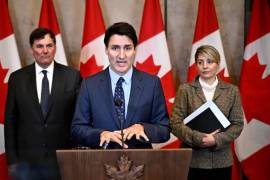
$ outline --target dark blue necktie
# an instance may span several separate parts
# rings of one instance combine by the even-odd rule
[[[44,119],[46,117],[48,110],[48,102],[50,93],[49,92],[49,82],[47,76],[47,72],[46,70],[42,70],[42,72],[44,75],[43,79],[42,80],[41,98],[41,107]]]
[[[120,77],[117,82],[114,95],[114,99],[116,111],[118,118],[121,122],[122,124],[125,118],[125,103],[124,92],[122,87],[122,83],[125,81],[123,77]]]

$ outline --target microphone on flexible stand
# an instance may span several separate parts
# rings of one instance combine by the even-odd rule
[[[117,116],[119,121],[120,119],[120,128],[121,138],[122,148],[124,148],[124,141],[123,137],[124,137],[123,130],[124,118],[122,116],[121,117],[117,111]],[[115,99],[114,100],[115,107],[116,105],[119,109],[123,104],[123,101],[121,99],[117,98]]]

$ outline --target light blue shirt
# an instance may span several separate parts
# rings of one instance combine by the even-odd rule
[[[116,85],[117,82],[120,77],[123,77],[125,81],[122,83],[122,87],[124,92],[125,102],[125,119],[127,115],[127,113],[129,100],[131,88],[131,82],[133,70],[133,67],[131,67],[131,68],[125,75],[121,76],[113,71],[110,66],[109,68],[109,72],[111,80],[111,84],[113,96],[115,91]]]

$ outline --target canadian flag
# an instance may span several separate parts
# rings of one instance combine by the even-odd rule
[[[84,27],[82,43],[82,47],[80,57],[80,70],[82,77],[86,77],[94,74],[106,68],[109,64],[108,58],[105,52],[105,46],[103,41],[104,39],[105,28],[101,9],[98,0],[86,0],[86,7],[85,14]]]
[[[199,4],[196,25],[194,35],[192,48],[191,52],[191,56],[190,63],[188,71],[188,76],[187,81],[190,82],[198,75],[194,57],[196,51],[199,46],[204,45],[211,45],[213,46],[219,51],[220,55],[220,65],[219,76],[224,80],[228,82],[229,81],[229,75],[227,67],[221,38],[217,17],[213,0],[199,0]]]
[[[195,79],[198,74],[195,62],[195,53],[198,47],[202,45],[211,45],[215,47],[218,51],[220,55],[220,67],[218,75],[221,79],[227,82],[230,82],[230,79],[228,71],[225,57],[219,28],[218,21],[213,0],[199,0],[198,12],[194,35],[193,39],[193,43],[191,52],[190,65],[189,65],[187,81],[190,82]],[[232,171],[232,179],[235,180],[239,179],[239,167],[237,159],[233,152],[234,158],[234,163]],[[232,145],[232,149],[234,149],[233,144]]]
[[[64,48],[62,41],[62,37],[61,36],[59,27],[53,3],[53,0],[43,0],[41,10],[39,22],[39,27],[47,28],[51,30],[55,33],[56,37],[56,42],[57,48],[55,56],[55,60],[60,63],[64,65],[68,65],[67,60],[65,53]]]
[[[21,67],[20,60],[18,52],[14,34],[9,14],[8,9],[8,5],[7,0],[0,0],[0,56],[0,179],[3,180],[9,179],[8,178],[7,168],[6,161],[4,143],[4,115],[6,99],[7,91],[7,84],[10,73],[20,68]]]
[[[270,49],[269,51],[270,43],[270,12],[267,0],[253,0],[252,11],[249,29],[249,32],[246,39],[246,43],[240,81],[240,89],[245,117],[244,129],[240,136],[236,142],[236,151],[244,172],[248,179],[253,180],[257,179],[264,180],[270,180]]]
[[[162,16],[160,7],[159,0],[145,0],[144,8],[139,39],[139,44],[137,48],[137,52],[135,60],[136,67],[141,70],[157,76],[160,78],[165,96],[168,111],[171,113],[172,106],[174,101],[175,91],[173,81],[173,77],[170,59],[167,45],[165,32],[164,30]],[[172,142],[174,147],[180,146],[173,143],[178,139],[171,134],[171,139],[164,144],[155,145],[156,148],[168,148],[172,146]]]

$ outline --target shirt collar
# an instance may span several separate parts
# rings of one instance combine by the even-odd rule
[[[116,85],[117,82],[120,77],[123,77],[125,81],[123,82],[128,85],[129,83],[130,85],[131,81],[133,71],[133,67],[130,68],[127,73],[122,76],[121,76],[113,71],[110,66],[109,68],[109,72],[112,83]]]
[[[48,73],[52,74],[53,73],[54,65],[54,61],[52,61],[52,63],[45,69],[44,69],[39,65],[37,64],[39,63],[35,63],[36,72],[37,74],[41,73],[42,70],[47,70]]]
[[[209,90],[215,89],[218,83],[218,79],[216,76],[215,80],[212,85],[207,84],[205,81],[203,81],[201,77],[199,77],[199,81],[201,85],[204,89]]]

